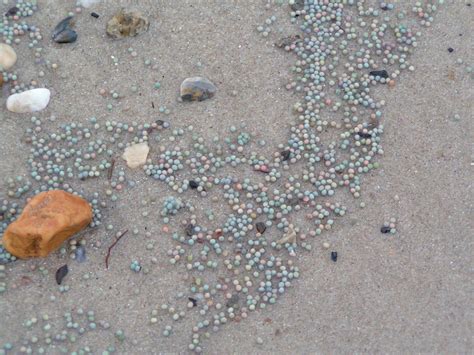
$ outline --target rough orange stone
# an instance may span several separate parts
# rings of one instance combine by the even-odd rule
[[[63,242],[71,236],[88,226],[92,219],[92,209],[87,201],[79,197],[61,190],[54,190],[41,193],[32,198],[27,204],[19,218],[10,224],[4,233],[3,238],[3,246],[13,255],[19,258],[40,257],[45,257],[50,253],[58,249]]]

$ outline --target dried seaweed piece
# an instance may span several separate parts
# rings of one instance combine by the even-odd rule
[[[106,269],[108,269],[108,261],[110,257],[111,253],[111,251],[113,248],[118,242],[128,231],[128,229],[127,229],[118,236],[116,240],[112,243],[108,250],[105,260]]]

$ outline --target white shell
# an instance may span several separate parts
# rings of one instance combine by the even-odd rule
[[[78,6],[83,6],[84,8],[88,8],[100,2],[102,0],[79,0]]]
[[[47,107],[50,100],[50,90],[43,88],[37,88],[20,93],[9,96],[6,103],[7,109],[12,112],[19,113],[26,113],[40,111]]]
[[[126,162],[128,167],[133,169],[141,166],[145,164],[147,159],[148,154],[150,149],[147,143],[144,142],[127,147],[123,153],[122,157]]]
[[[0,65],[4,70],[8,70],[13,67],[17,60],[17,56],[15,51],[14,50],[10,45],[2,43],[0,43]]]

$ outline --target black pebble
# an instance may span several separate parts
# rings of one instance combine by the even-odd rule
[[[280,153],[282,157],[282,161],[286,161],[290,159],[290,154],[291,154],[290,150],[285,150]]]
[[[266,228],[266,227],[265,223],[261,222],[257,222],[259,223],[256,223],[256,229],[258,233],[263,234],[265,232]]]
[[[19,8],[15,6],[11,8],[5,13],[6,18],[7,17],[12,16],[10,17],[14,16],[18,13],[19,9]]]
[[[391,230],[391,228],[386,226],[383,226],[381,229],[381,233],[386,234],[390,232]]]
[[[449,49],[448,47],[448,52],[451,53],[455,50],[454,49],[450,47]]]
[[[99,14],[98,14],[94,12],[93,13],[92,11],[91,16],[95,18],[99,18]]]
[[[197,305],[197,300],[191,297],[190,297],[187,299],[193,303],[193,307],[196,307]]]
[[[335,262],[337,261],[338,253],[334,251],[332,252],[331,253],[331,259],[334,263]]]
[[[188,224],[186,227],[185,231],[187,235],[187,236],[191,236],[194,235],[195,230],[195,226],[192,224]]]
[[[355,134],[359,135],[362,138],[366,139],[368,138],[372,138],[372,135],[368,133],[359,132]]]
[[[68,268],[67,264],[62,266],[56,271],[55,279],[56,278],[57,285],[61,285],[62,281],[64,278],[68,273]]]
[[[189,180],[189,185],[192,189],[196,189],[200,186],[199,185],[196,181],[192,180],[190,182]]]
[[[237,308],[239,300],[239,295],[237,294],[233,294],[226,304],[226,307],[229,308]]]
[[[380,70],[378,71],[373,71],[369,72],[370,75],[375,77],[378,76],[385,79],[389,77],[389,75],[387,71],[385,70]]]

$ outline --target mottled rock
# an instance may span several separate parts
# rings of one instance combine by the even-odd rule
[[[150,150],[148,145],[145,141],[144,143],[135,144],[126,148],[122,156],[123,159],[127,162],[127,166],[132,169],[137,168],[145,164],[146,162],[149,151]]]
[[[180,94],[183,101],[202,101],[211,98],[215,95],[216,91],[216,87],[212,82],[205,78],[201,77],[191,77],[184,80],[181,85],[180,90]]]
[[[73,20],[73,16],[69,16],[58,23],[58,24],[53,31],[52,35],[52,39],[57,43],[70,43],[75,42],[78,36],[76,32],[69,27],[74,24]]]
[[[8,110],[12,112],[19,113],[26,113],[40,111],[47,107],[50,99],[50,90],[43,88],[34,89],[25,91],[21,93],[10,95],[7,100],[6,105]]]
[[[17,55],[14,49],[9,45],[8,44],[0,43],[0,67],[4,69],[4,70],[8,70],[12,68],[16,62],[17,60]]]
[[[147,31],[149,27],[149,21],[142,13],[134,11],[132,12],[127,12],[122,9],[116,14],[111,18],[107,24],[106,31],[108,35],[114,38],[118,39],[131,36],[136,36]]]
[[[65,30],[59,33],[54,39],[55,42],[61,44],[68,43],[72,43],[76,41],[78,36],[76,32],[74,30],[70,29],[65,29]]]
[[[4,247],[13,255],[20,258],[39,257],[45,257],[52,252],[59,248],[62,243],[71,236],[88,226],[92,219],[92,209],[87,201],[79,197],[61,190],[53,190],[38,194],[29,201],[19,218],[8,226],[4,234],[2,239]]]

